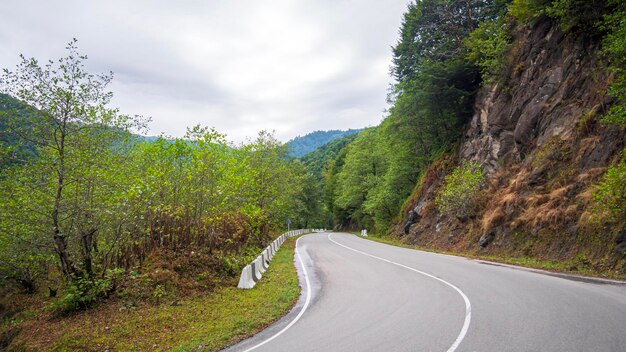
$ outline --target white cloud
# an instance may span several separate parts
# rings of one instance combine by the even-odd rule
[[[113,103],[126,113],[152,116],[151,133],[181,136],[187,127],[198,123],[215,127],[237,142],[262,130],[275,130],[278,138],[284,140],[318,129],[337,129],[356,128],[378,124],[386,107],[386,91],[391,79],[388,74],[391,57],[390,47],[395,43],[401,18],[408,0],[381,1],[319,0],[236,1],[232,0],[194,1],[69,1],[3,0],[0,6],[4,21],[0,24],[0,67],[14,67],[19,52],[42,60],[64,56],[64,45],[73,37],[78,38],[81,51],[89,55],[88,67],[95,71],[115,71],[116,77],[112,88],[116,97]]]

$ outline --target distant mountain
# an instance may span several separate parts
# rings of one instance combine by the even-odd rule
[[[301,159],[304,164],[307,168],[315,177],[321,181],[322,175],[330,160],[335,160],[343,148],[350,143],[355,140],[358,135],[357,133],[353,133],[334,140],[303,156]]]
[[[29,142],[24,141],[12,132],[5,116],[7,114],[16,114],[21,117],[17,122],[19,129],[23,130],[27,130],[33,127],[41,117],[38,111],[21,101],[6,94],[0,93],[0,169],[15,164],[23,163],[37,155],[35,145]]]
[[[334,140],[360,132],[363,129],[350,129],[346,131],[339,130],[321,131],[315,131],[304,136],[299,136],[287,142],[288,154],[298,158],[303,156]]]
[[[136,135],[137,139],[142,141],[149,142],[154,142],[160,138],[160,136],[150,136]]]
[[[34,143],[28,141],[15,134],[15,130],[32,132],[36,126],[43,124],[43,115],[38,110],[22,101],[4,93],[0,93],[0,169],[16,164],[24,163],[37,156],[37,149]],[[136,141],[155,142],[159,137],[157,136],[146,136],[136,135]],[[9,126],[9,115],[19,116],[19,119],[13,119],[13,126]]]

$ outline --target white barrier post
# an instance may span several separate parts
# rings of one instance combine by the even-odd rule
[[[259,275],[258,274],[259,280],[265,271],[265,267],[264,267],[262,255],[259,255],[255,260],[255,261]]]
[[[259,281],[261,277],[261,274],[258,268],[258,264],[257,264],[256,260],[250,264],[251,268],[251,270],[252,278],[255,283]]]
[[[261,279],[262,275],[268,268],[271,260],[280,248],[280,247],[288,238],[310,232],[321,231],[318,229],[299,229],[289,231],[283,234],[270,243],[253,261],[242,269],[239,282],[237,286],[238,288],[247,289],[253,288],[257,282]]]
[[[252,269],[251,265],[247,265],[242,271],[240,279],[237,287],[239,288],[246,289],[250,289],[254,287],[255,283],[252,277]]]
[[[269,252],[269,249],[265,249],[265,251],[263,253],[264,257],[264,261],[266,268],[266,270],[269,266],[270,260],[271,260]]]

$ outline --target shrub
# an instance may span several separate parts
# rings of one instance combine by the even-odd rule
[[[158,284],[154,289],[153,294],[153,296],[156,300],[156,304],[158,305],[160,304],[160,300],[166,295],[166,291],[163,285]]]
[[[506,17],[502,16],[499,20],[487,20],[480,23],[479,27],[472,32],[465,40],[465,46],[469,49],[468,59],[474,63],[479,67],[482,79],[485,84],[489,84],[494,83],[498,75],[502,70],[505,63],[506,53],[510,46],[512,39],[504,19]]]
[[[609,8],[608,0],[554,0],[545,10],[546,15],[558,21],[559,26],[562,30],[567,31],[592,33],[597,33],[598,25]]]
[[[121,269],[109,270],[104,278],[91,278],[86,276],[82,276],[74,280],[69,287],[66,294],[52,305],[52,310],[59,314],[63,314],[75,311],[86,309],[90,307],[99,301],[108,297],[115,289],[115,283],[121,274]]]
[[[435,202],[440,212],[443,214],[456,217],[462,219],[470,217],[475,214],[476,208],[476,198],[485,181],[485,177],[482,169],[477,162],[463,162],[461,165],[454,169],[452,173],[445,177],[445,182],[443,186],[436,197]]]
[[[509,12],[520,24],[532,21],[537,18],[541,15],[545,13],[546,7],[550,4],[550,0],[513,0],[510,6]]]
[[[618,165],[609,167],[603,178],[600,182],[594,195],[594,199],[597,209],[604,214],[607,214],[609,219],[615,221],[622,221],[626,220],[626,148],[622,159]]]
[[[618,0],[614,0],[609,3],[615,7],[615,11],[605,17],[601,27],[607,34],[603,42],[603,54],[609,59],[610,63],[609,69],[614,73],[615,77],[609,89],[609,94],[616,98],[616,104],[613,105],[607,115],[603,116],[603,121],[607,123],[626,125],[626,4]]]

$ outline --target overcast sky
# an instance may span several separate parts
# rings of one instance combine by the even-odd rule
[[[276,132],[276,137],[284,141],[315,130],[358,128],[377,125],[385,115],[387,90],[390,83],[391,46],[396,43],[401,19],[409,0],[249,0],[162,1],[152,0],[60,1],[38,0],[0,0],[0,68],[15,68],[20,53],[40,60],[57,59],[65,55],[64,47],[73,37],[77,38],[80,52],[89,55],[88,69],[94,73],[114,71],[115,78],[111,88],[115,95],[113,105],[124,113],[152,116],[149,135],[182,136],[188,126],[199,124],[215,127],[234,141],[241,141],[263,129]]]

